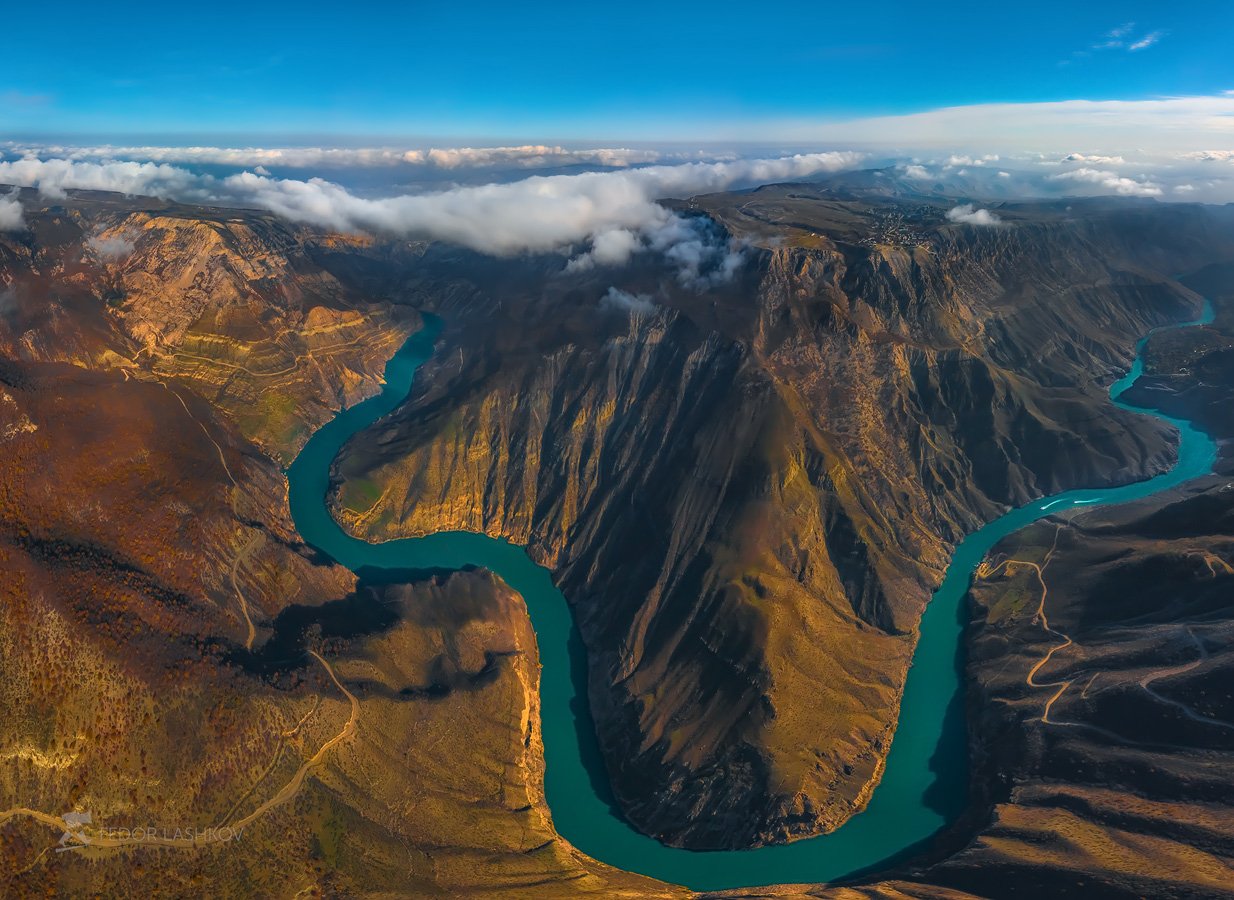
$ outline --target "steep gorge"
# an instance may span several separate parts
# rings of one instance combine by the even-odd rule
[[[372,538],[466,526],[528,542],[565,590],[590,648],[592,698],[619,798],[637,824],[681,844],[757,843],[807,835],[845,819],[878,777],[921,607],[957,536],[1007,503],[1073,483],[1134,478],[1169,460],[1169,435],[1106,405],[1104,386],[1148,326],[1185,316],[1198,299],[1163,276],[1234,258],[1229,217],[1204,208],[1003,209],[1009,228],[982,232],[936,224],[924,245],[860,247],[820,220],[800,217],[823,235],[753,251],[734,282],[695,294],[646,261],[620,273],[625,290],[654,297],[659,309],[641,316],[600,301],[614,272],[563,275],[560,259],[492,260],[452,248],[353,239],[291,228],[258,213],[180,208],[92,195],[28,214],[30,233],[0,236],[0,557],[6,576],[0,607],[0,706],[13,724],[0,743],[3,807],[94,811],[97,824],[216,824],[259,807],[348,719],[347,691],[359,698],[359,725],[286,803],[252,824],[242,843],[186,854],[147,849],[53,856],[59,830],[24,817],[0,819],[0,888],[21,893],[113,889],[152,896],[213,893],[663,897],[689,893],[590,860],[555,833],[543,795],[536,643],[519,596],[482,570],[418,577],[409,585],[362,585],[297,542],[278,465],[331,410],[374,390],[384,359],[425,309],[445,315],[450,328],[407,405],[354,442],[339,463],[350,527]],[[997,653],[978,662],[973,695],[1006,735],[985,763],[1013,792],[984,836],[951,864],[860,888],[771,888],[732,895],[962,897],[1010,882],[1053,889],[1130,834],[1151,864],[1199,860],[1197,886],[1229,856],[1229,829],[1183,797],[1112,799],[1108,778],[1124,756],[1031,723],[1041,706]],[[1204,527],[1163,549],[1161,534],[1134,540],[1136,557],[1101,570],[1117,587],[1163,558],[1212,600],[1226,585],[1229,495],[1215,486],[1168,515]],[[1149,346],[1159,374],[1145,389],[1228,427],[1227,332],[1204,332],[1205,350]],[[1227,719],[1217,672],[1198,667],[1156,684],[1158,693]],[[1153,665],[1190,666],[1195,642],[1161,638],[1155,622],[1132,622]],[[1019,614],[973,625],[973,641],[1017,639],[1031,661],[1040,630]],[[297,617],[340,681],[269,637]],[[1066,699],[1086,715],[1139,690],[1134,659],[1114,689]],[[1095,591],[1059,592],[1104,655],[1110,631],[1088,607]],[[1041,786],[1030,765],[1066,775],[1073,760],[1102,766],[1102,780]],[[979,589],[977,613],[1005,603],[1027,574]],[[254,647],[276,664],[247,667],[241,593],[255,621]],[[358,597],[383,609],[382,625],[365,634],[349,613]],[[1098,523],[1099,556],[1121,551],[1140,519],[1117,533]],[[1167,883],[1108,871],[1088,884],[1159,889]],[[1188,791],[1196,748],[1164,767]],[[699,201],[738,235],[724,203],[759,204],[726,196]],[[249,415],[270,386],[288,416]],[[1199,637],[1218,661],[1217,625]],[[1058,822],[1071,842],[1042,843]],[[1217,558],[1190,554],[1196,536]],[[1182,282],[1215,297],[1207,281]]]
[[[841,242],[759,251],[734,288],[701,297],[669,291],[654,314],[565,307],[492,289],[448,324],[444,349],[423,373],[410,403],[349,445],[338,463],[336,512],[353,532],[373,541],[457,528],[507,536],[549,567],[572,605],[589,652],[589,695],[617,797],[633,823],[670,843],[694,847],[749,846],[833,829],[864,804],[885,757],[921,610],[946,561],[953,540],[1006,505],[1072,485],[1127,481],[1158,471],[1172,458],[1168,433],[1108,407],[1102,386],[1130,361],[1133,341],[1152,326],[1184,317],[1199,301],[1127,250],[1120,223],[1106,219],[1103,229],[1035,214],[1017,227],[984,232],[939,226],[927,246],[859,248]],[[1230,251],[1214,240],[1174,252],[1171,263]],[[587,335],[570,323],[586,315]]]
[[[366,585],[304,544],[289,515],[286,479],[272,455],[289,450],[264,418],[245,418],[254,400],[277,390],[302,431],[377,386],[386,358],[418,320],[363,278],[368,246],[339,236],[296,230],[254,213],[181,208],[169,219],[159,201],[86,195],[49,209],[26,204],[28,232],[0,237],[0,720],[0,895],[355,896],[379,890],[402,896],[677,897],[687,892],[596,863],[555,835],[543,794],[535,639],[521,598],[485,571],[420,576],[411,583]],[[87,817],[91,837],[148,829],[161,835],[235,828],[238,838],[188,847],[157,847],[138,839],[112,849],[58,844],[68,813]],[[322,321],[342,320],[359,337],[334,351],[299,354]],[[274,379],[232,370],[240,364],[257,372],[281,365],[291,370]],[[361,613],[380,608],[375,625]]]

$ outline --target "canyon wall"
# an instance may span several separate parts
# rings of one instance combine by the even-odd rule
[[[887,752],[919,615],[959,536],[1013,503],[1071,486],[1125,482],[1163,470],[1173,458],[1168,429],[1110,407],[1105,388],[1132,361],[1134,341],[1152,327],[1194,314],[1200,299],[1161,274],[1176,262],[1230,249],[1215,238],[1202,250],[1190,243],[1211,228],[1202,221],[1169,252],[1144,250],[1118,221],[1047,221],[987,230],[939,227],[927,246],[860,248],[837,243],[759,251],[735,285],[698,297],[685,292],[658,296],[656,309],[566,308],[565,304],[488,287],[448,324],[439,356],[425,367],[409,404],[352,441],[337,463],[336,514],[355,533],[373,541],[459,528],[508,537],[552,569],[574,610],[590,654],[589,695],[618,798],[633,823],[669,843],[694,847],[735,847],[790,839],[834,828],[864,804]]]

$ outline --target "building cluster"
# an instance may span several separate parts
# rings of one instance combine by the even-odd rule
[[[938,210],[928,205],[877,211],[869,233],[858,242],[861,246],[872,247],[879,245],[910,247],[928,243],[930,238],[930,226],[939,219]]]

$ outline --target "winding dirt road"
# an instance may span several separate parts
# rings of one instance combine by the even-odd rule
[[[238,575],[240,567],[258,544],[264,541],[264,536],[259,530],[237,553],[232,566],[230,575],[231,585],[236,596],[242,617],[245,621],[247,630],[245,644],[246,649],[251,650],[256,637],[256,630],[250,614],[247,599],[238,584]],[[215,448],[225,473],[231,484],[230,503],[233,515],[237,520],[242,520],[237,507],[240,491],[239,485],[228,465],[222,447],[213,437],[205,425],[192,413],[183,397],[165,382],[160,380],[159,383],[179,401],[186,413],[201,429],[207,438]]]
[[[128,829],[105,829],[92,823],[88,825],[69,820],[62,816],[23,807],[15,807],[0,813],[0,828],[12,819],[27,818],[63,832],[62,849],[76,850],[90,848],[107,849],[141,845],[185,849],[191,849],[232,840],[248,826],[275,808],[292,800],[300,791],[308,774],[323,762],[330,751],[355,734],[360,716],[360,702],[341,682],[328,662],[316,651],[308,651],[324,668],[332,681],[349,701],[351,714],[339,732],[322,744],[315,754],[302,763],[290,780],[277,792],[244,817],[229,824],[211,828],[193,829],[193,837],[170,837],[147,829],[139,835],[130,834]],[[282,732],[283,737],[294,735],[307,720],[307,715],[292,729]]]
[[[1058,688],[1047,700],[1041,719],[1044,724],[1065,727],[1079,727],[1088,729],[1123,743],[1144,744],[1090,723],[1057,720],[1050,717],[1053,706],[1062,696],[1086,671],[1064,681],[1038,682],[1037,675],[1057,654],[1075,644],[1071,636],[1051,626],[1046,611],[1049,588],[1045,578],[1045,571],[1057,549],[1058,539],[1063,526],[1059,525],[1055,533],[1053,544],[1041,563],[1017,559],[1007,559],[993,566],[983,563],[976,574],[981,578],[990,578],[1002,571],[1014,576],[1016,567],[1031,569],[1035,574],[1042,590],[1034,619],[1046,633],[1061,639],[1060,643],[1053,645],[1039,661],[1032,666],[1025,679],[1027,686],[1040,689]],[[1191,624],[1180,623],[1198,651],[1198,657],[1186,663],[1155,669],[1139,679],[1137,684],[1155,700],[1175,708],[1191,720],[1219,728],[1234,730],[1234,724],[1204,716],[1185,704],[1163,695],[1150,685],[1157,680],[1187,673],[1202,665],[1208,658],[1207,647],[1195,634]],[[1209,550],[1194,550],[1187,554],[1201,557],[1214,579],[1224,574],[1234,574],[1234,566]],[[1101,672],[1094,672],[1086,683],[1081,696],[1085,697]],[[1152,746],[1175,747],[1168,744],[1152,744]]]

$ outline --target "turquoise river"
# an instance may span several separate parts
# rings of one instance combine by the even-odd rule
[[[957,547],[943,581],[925,611],[884,776],[866,810],[830,834],[791,843],[741,851],[697,852],[667,847],[633,829],[612,807],[586,700],[584,652],[568,606],[546,569],[532,563],[520,546],[478,534],[451,532],[374,544],[346,535],[325,505],[331,464],[347,440],[399,406],[407,397],[418,367],[433,353],[441,322],[426,316],[426,325],[388,362],[382,393],[345,410],[315,433],[288,470],[291,512],[304,541],[351,570],[459,569],[468,566],[489,568],[524,597],[537,637],[542,664],[541,691],[542,727],[546,761],[546,795],[557,831],[580,850],[608,864],[700,890],[837,880],[904,858],[957,816],[967,799],[968,761],[960,666],[962,602],[977,566],[997,541],[1045,516],[1075,507],[1122,503],[1142,498],[1211,472],[1217,455],[1213,440],[1189,423],[1129,405],[1118,398],[1142,373],[1142,340],[1131,371],[1110,388],[1115,406],[1157,415],[1177,428],[1180,435],[1178,462],[1170,471],[1139,483],[1104,490],[1073,490],[1036,500],[1011,511],[967,536]],[[1212,308],[1207,304],[1203,318],[1173,328],[1211,322]]]

